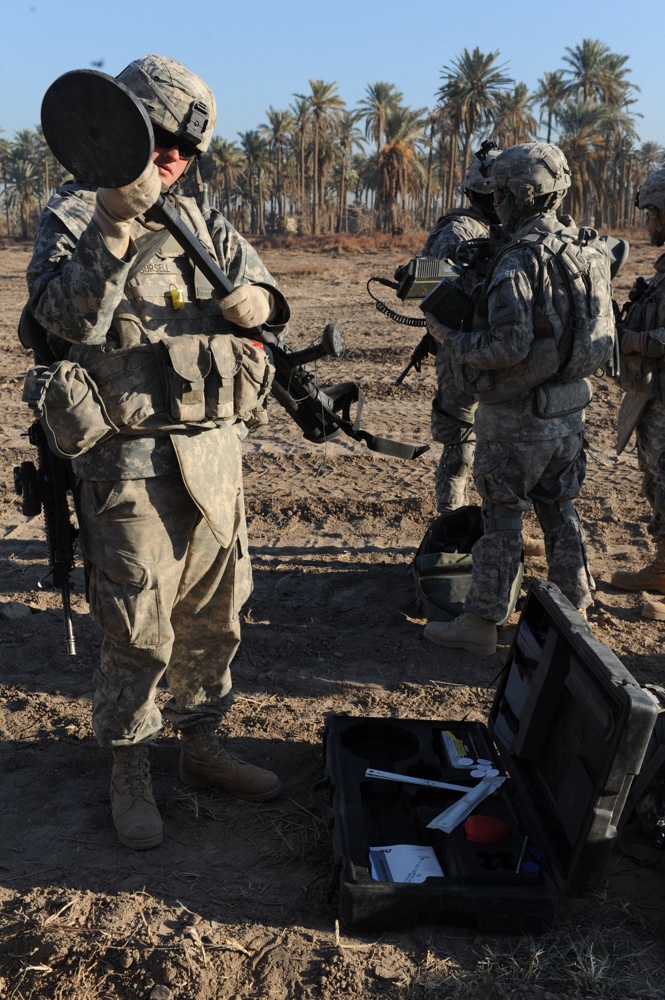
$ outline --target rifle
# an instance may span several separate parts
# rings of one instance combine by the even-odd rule
[[[37,583],[38,589],[60,589],[65,625],[66,650],[69,655],[76,655],[70,600],[71,577],[74,567],[74,554],[78,532],[71,519],[73,505],[78,518],[78,493],[71,463],[55,455],[49,448],[44,430],[37,418],[30,426],[27,433],[29,442],[38,449],[38,467],[31,461],[25,461],[14,468],[15,491],[22,499],[22,514],[31,518],[43,512],[50,570]],[[48,344],[45,333],[25,306],[19,324],[19,337],[23,346],[33,349],[36,363],[49,365],[56,359]]]
[[[91,70],[66,72],[49,87],[42,102],[41,117],[44,136],[53,154],[74,177],[94,187],[120,187],[132,182],[143,172],[154,150],[152,125],[142,104],[125,86],[106,74]],[[305,366],[306,361],[327,355],[342,357],[343,347],[337,324],[329,324],[319,345],[296,352],[267,329],[233,330],[233,334],[260,340],[270,353],[276,370],[271,393],[301,428],[306,438],[314,442],[324,442],[342,433],[367,444],[368,449],[396,457],[413,459],[429,449],[429,445],[411,445],[374,435],[360,428],[360,419],[364,398],[358,383],[350,382],[324,388],[318,386],[313,375]],[[161,195],[145,217],[167,228],[222,299],[234,291],[234,285],[176,211],[167,197]]]
[[[418,343],[412,354],[408,364],[401,373],[395,380],[395,385],[401,385],[408,373],[413,369],[420,374],[422,362],[430,355],[434,356],[436,353],[436,342],[428,331]]]

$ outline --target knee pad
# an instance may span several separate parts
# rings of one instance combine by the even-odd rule
[[[482,518],[484,533],[506,530],[511,530],[522,531],[522,514],[506,505],[484,500],[482,506]]]
[[[445,446],[442,458],[442,465],[444,465],[448,475],[454,478],[467,475],[471,468],[473,461],[475,450],[475,441],[469,442],[451,442]]]
[[[534,508],[544,534],[567,523],[573,523],[580,524],[579,517],[571,499],[557,502],[552,504],[548,504],[541,502],[534,502]]]

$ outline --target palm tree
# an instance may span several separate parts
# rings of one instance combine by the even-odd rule
[[[443,83],[438,92],[441,103],[452,102],[462,131],[463,138],[462,175],[466,172],[470,159],[471,144],[478,132],[490,123],[498,108],[498,95],[502,88],[513,81],[503,73],[503,67],[496,65],[499,54],[499,50],[485,55],[476,46],[470,54],[465,48],[459,57],[449,66],[444,67],[441,73]]]
[[[365,121],[365,135],[367,139],[372,139],[375,143],[378,156],[386,129],[386,120],[389,113],[395,111],[403,100],[403,95],[394,84],[383,82],[377,82],[366,87],[366,97],[359,104],[359,118]]]
[[[232,212],[232,192],[238,182],[244,166],[244,157],[242,151],[233,143],[218,136],[213,136],[206,159],[211,163],[211,170],[208,176],[202,159],[202,172],[204,180],[209,180],[217,190],[223,189],[222,212],[233,223]]]
[[[626,75],[631,70],[626,67],[628,56],[612,53],[608,53],[603,60],[598,76],[599,99],[608,104],[613,104],[623,107],[627,107],[636,101],[631,95],[633,90],[640,91],[639,87],[625,79]]]
[[[20,223],[21,235],[26,240],[30,235],[31,224],[39,207],[41,192],[41,186],[40,177],[33,160],[26,158],[24,148],[16,146],[12,150],[7,166],[7,176],[4,194],[9,211],[18,213]]]
[[[546,116],[547,126],[546,142],[551,142],[553,124],[557,122],[560,109],[569,94],[570,86],[563,78],[564,70],[560,69],[553,72],[545,72],[543,76],[538,82],[538,87],[534,94],[534,99],[540,106],[540,113],[539,122],[542,123],[544,114]]]
[[[576,100],[568,102],[560,111],[559,122],[561,133],[559,144],[566,155],[571,168],[572,182],[570,191],[571,213],[575,218],[593,213],[599,203],[591,199],[594,193],[593,174],[593,165],[600,155],[603,143],[604,131],[608,122],[607,108],[591,100],[584,101],[579,96]]]
[[[381,228],[396,234],[400,228],[398,221],[399,202],[405,207],[408,196],[417,197],[421,190],[425,171],[417,155],[418,145],[423,139],[427,125],[426,109],[413,109],[400,107],[387,115],[385,141],[378,158],[378,181],[376,202]]]
[[[636,154],[637,160],[640,166],[644,172],[644,176],[662,167],[665,163],[665,148],[660,144],[653,141],[647,141],[642,143]]]
[[[531,112],[531,108],[536,98],[529,94],[526,84],[522,83],[516,83],[512,91],[501,92],[497,96],[497,113],[494,125],[493,135],[500,147],[506,147],[532,140],[537,130],[537,122]]]
[[[354,150],[362,145],[362,134],[356,126],[359,113],[346,110],[342,115],[337,126],[335,139],[338,151],[338,162],[339,168],[337,182],[338,197],[337,202],[337,215],[336,232],[348,232],[347,191],[347,182]]]
[[[270,105],[267,112],[268,123],[259,126],[259,131],[267,140],[272,159],[275,176],[275,196],[276,206],[273,206],[273,215],[280,218],[282,226],[286,213],[286,197],[283,187],[283,171],[285,155],[294,122],[294,116],[292,112],[287,110],[276,110]]]
[[[6,227],[6,235],[10,237],[10,219],[9,204],[7,196],[8,179],[7,168],[8,161],[11,155],[11,145],[9,141],[5,139],[0,139],[0,158],[2,169],[2,180],[3,186],[2,199],[4,203]]]
[[[309,100],[305,97],[297,97],[296,101],[290,106],[293,113],[293,125],[291,139],[296,165],[297,208],[301,218],[304,214],[307,197],[306,172],[306,158],[311,122],[311,108]]]
[[[571,90],[581,97],[584,102],[588,102],[602,91],[602,82],[603,68],[606,58],[610,53],[609,47],[600,41],[586,38],[574,48],[568,47],[564,50],[569,54],[563,56],[563,60],[571,68],[563,70],[571,77]]]
[[[246,176],[249,190],[250,206],[250,232],[265,235],[265,183],[271,167],[267,141],[255,129],[240,134],[242,148],[245,154],[246,164]]]
[[[319,233],[319,206],[323,204],[324,184],[324,179],[320,161],[320,149],[322,137],[330,128],[333,123],[337,123],[345,106],[343,99],[337,94],[337,84],[309,79],[311,91],[309,95],[294,95],[300,99],[308,101],[311,111],[313,130],[313,182],[312,186],[313,196],[312,228],[314,233]]]

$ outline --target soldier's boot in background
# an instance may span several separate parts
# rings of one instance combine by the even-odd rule
[[[643,618],[660,622],[665,622],[665,601],[658,601],[654,599],[649,599],[644,602],[641,611],[641,615]]]
[[[546,554],[545,543],[543,538],[535,538],[531,536],[525,535],[523,537],[523,549],[525,558],[532,557],[544,557]]]
[[[278,777],[272,772],[241,760],[225,748],[219,736],[213,730],[203,732],[180,733],[183,744],[180,761],[180,775],[183,782],[194,787],[218,787],[240,798],[251,801],[263,801],[273,798],[281,791],[281,783]]]
[[[431,641],[446,648],[463,649],[470,652],[485,656],[495,654],[497,645],[497,625],[493,622],[486,619],[474,613],[466,612],[449,622],[431,621],[425,628],[425,636]]]
[[[137,745],[113,749],[114,763],[112,771],[110,793],[113,822],[119,839],[123,845],[136,850],[152,848],[162,843],[163,837],[163,828],[162,819],[153,796],[151,782],[148,749],[146,745]]]
[[[665,594],[665,537],[657,537],[654,541],[656,552],[652,561],[642,569],[634,572],[622,571],[615,572],[611,579],[611,584],[621,589],[630,591],[655,590]]]

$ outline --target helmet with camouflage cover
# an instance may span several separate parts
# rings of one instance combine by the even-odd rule
[[[488,149],[475,154],[471,161],[463,180],[463,190],[472,205],[488,222],[497,222],[498,220],[494,209],[493,186],[490,175],[492,162],[499,154],[499,149]]]
[[[661,210],[665,210],[665,169],[661,168],[649,174],[638,189],[636,197],[636,204],[639,209],[646,209],[653,207]]]
[[[183,140],[187,141],[197,153],[204,153],[209,146],[216,122],[216,103],[214,95],[204,81],[179,62],[171,58],[157,55],[147,55],[132,62],[115,78],[127,87],[142,103],[152,123]]]
[[[651,235],[651,244],[662,247],[665,243],[665,169],[661,168],[648,175],[637,192],[635,202],[638,208],[645,210],[652,209],[656,210],[657,217],[649,221],[649,231]]]
[[[492,163],[491,178],[495,195],[496,211],[503,224],[510,228],[524,215],[556,208],[561,202],[571,183],[571,174],[565,155],[559,147],[545,142],[536,141],[513,146],[501,152]]]
[[[484,156],[483,161],[475,154],[464,177],[463,184],[464,193],[470,196],[470,192],[481,194],[491,194],[493,189],[493,182],[491,181],[490,174],[492,161],[499,156],[501,151],[497,149],[491,149]]]

